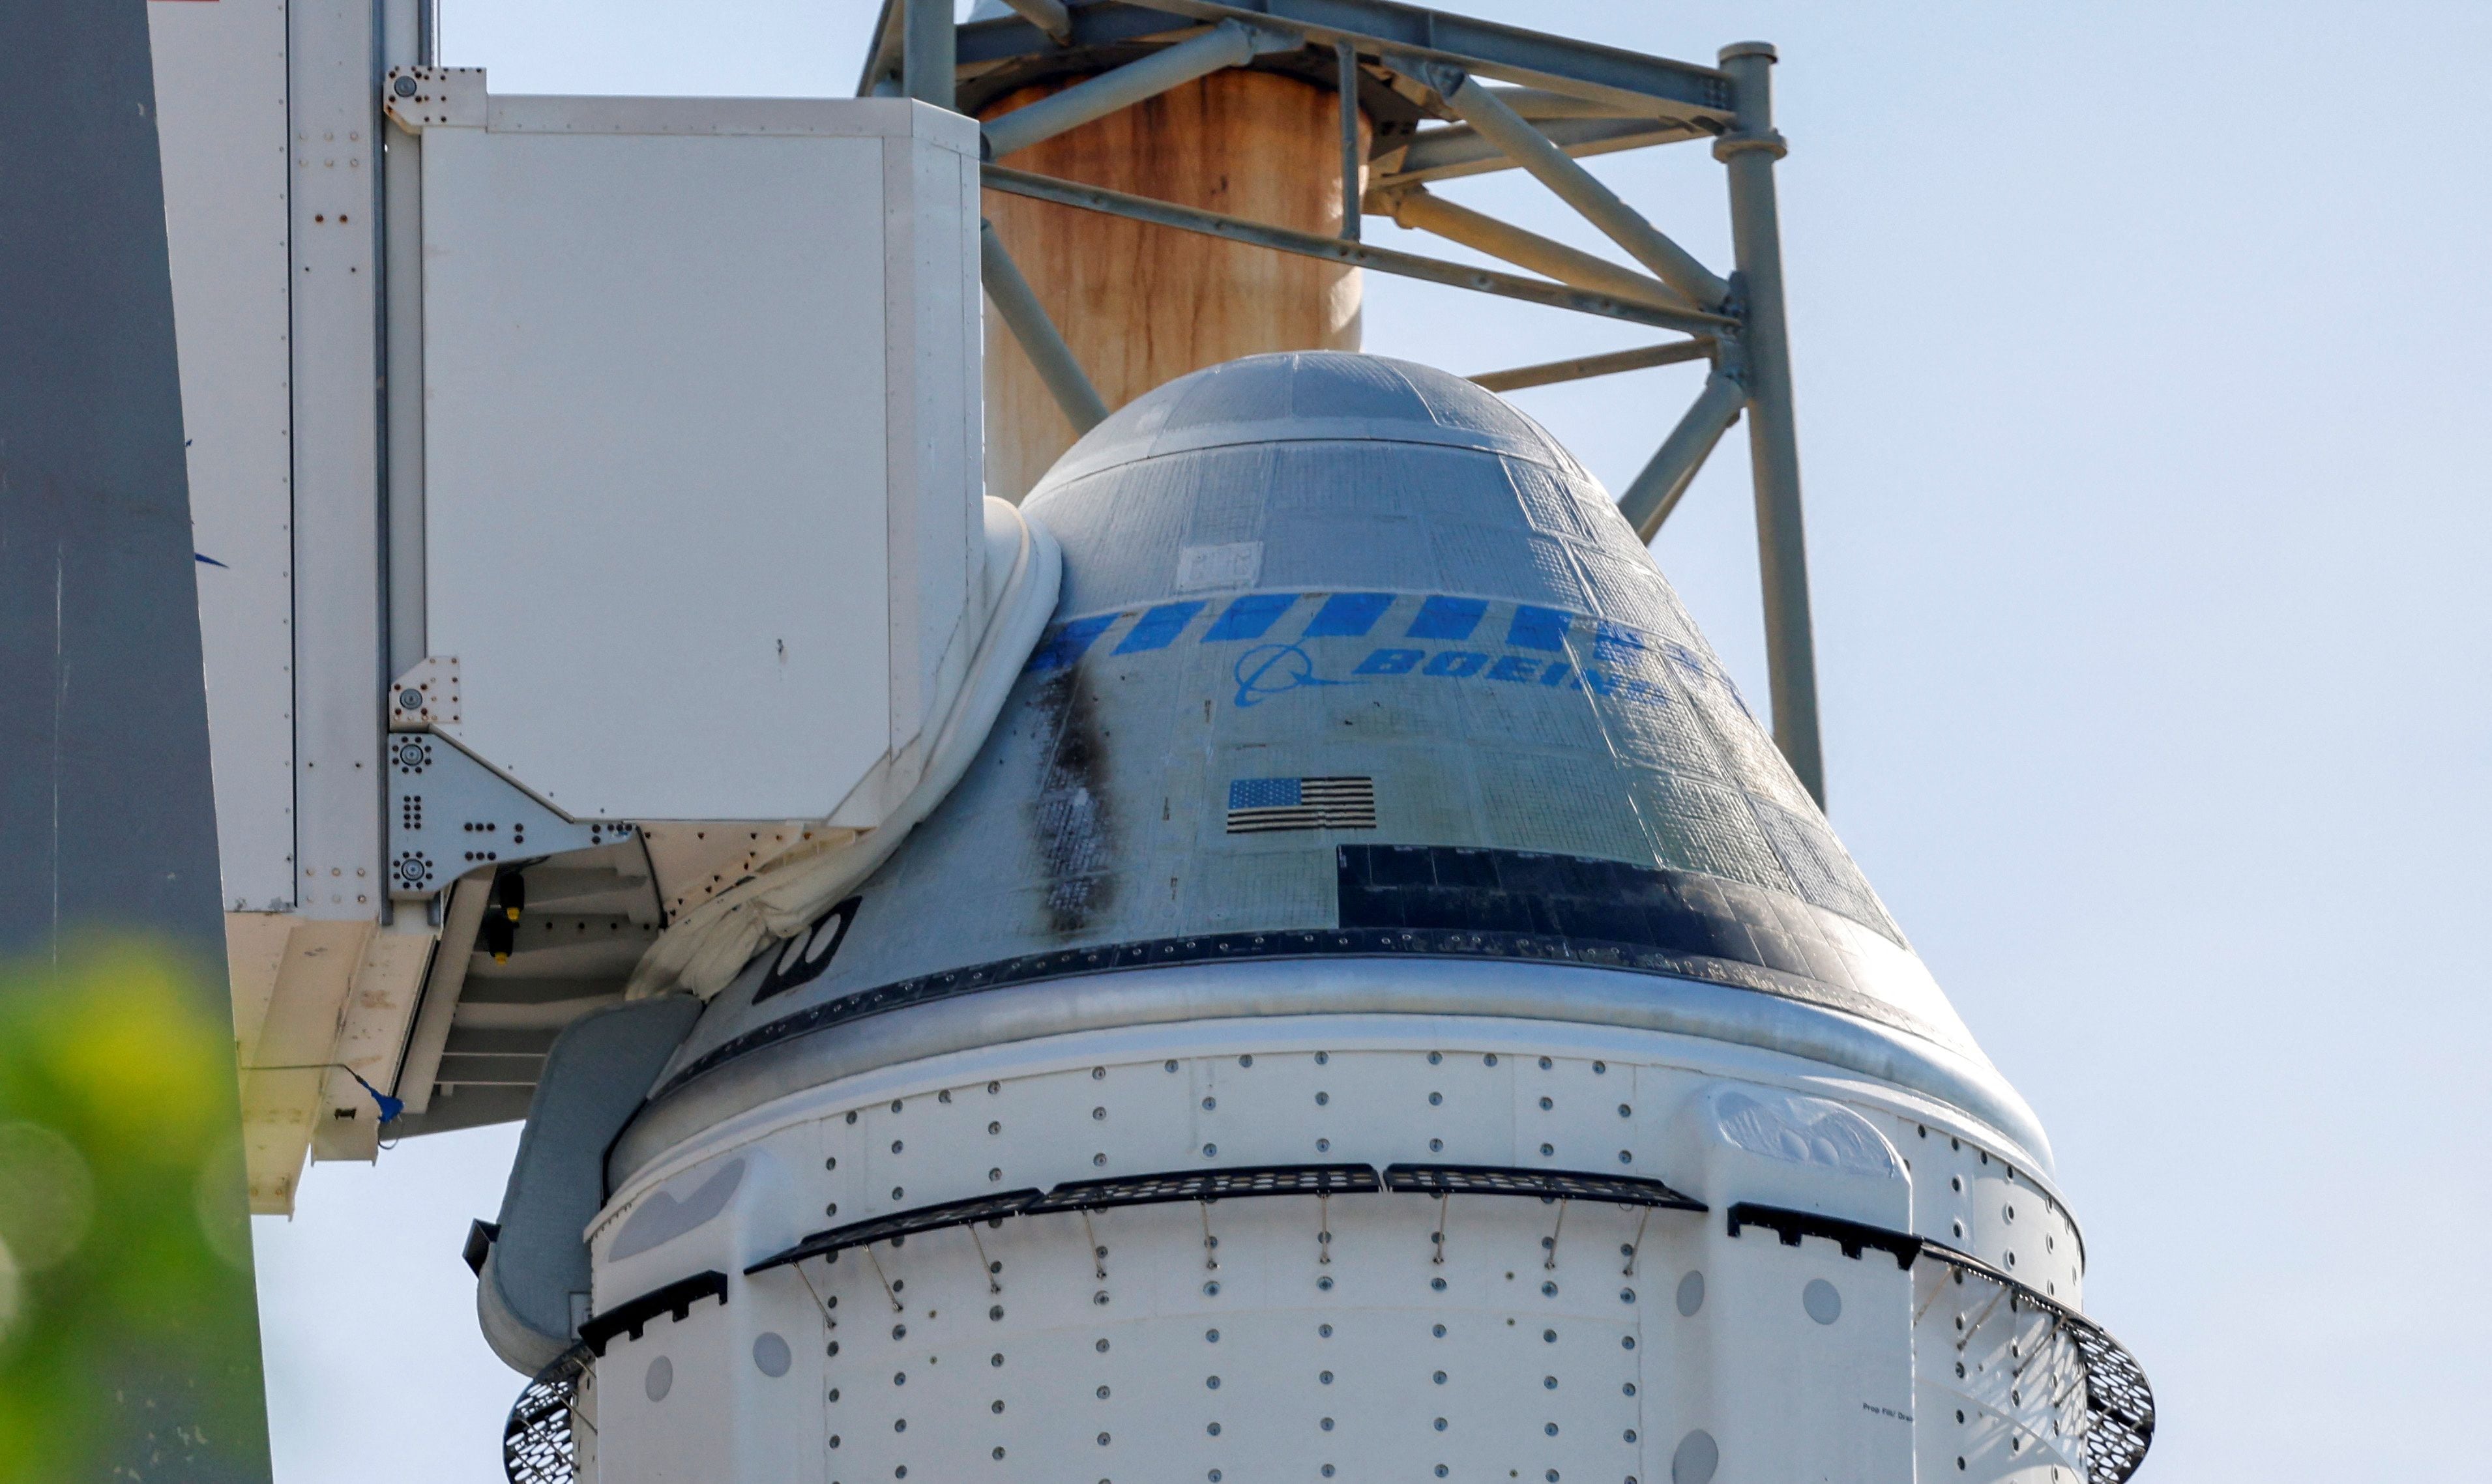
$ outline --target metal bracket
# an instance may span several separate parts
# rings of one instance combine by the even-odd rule
[[[615,821],[574,822],[524,792],[442,737],[406,731],[390,737],[385,762],[388,778],[388,889],[393,899],[429,898],[469,872],[500,863],[598,846],[637,838],[636,826]]]
[[[390,69],[382,82],[382,106],[388,117],[409,132],[418,133],[427,126],[484,127],[488,121],[489,107],[485,69],[400,66]]]
[[[421,731],[443,726],[457,726],[461,721],[458,659],[454,656],[432,656],[420,661],[390,686],[387,701],[389,731]]]

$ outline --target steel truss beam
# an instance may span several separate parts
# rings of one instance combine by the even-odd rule
[[[1692,310],[1697,307],[1664,282],[1412,187],[1383,194],[1376,204],[1398,224],[1431,233],[1587,291],[1668,309]]]
[[[1326,49],[1346,39],[1367,56],[1392,52],[1425,60],[1450,61],[1504,81],[1609,104],[1625,111],[1710,119],[1727,124],[1735,109],[1732,82],[1722,71],[1382,0],[1255,0],[1237,5],[1209,0],[1150,0],[1147,6],[1117,0],[1073,0],[1068,6],[1075,47],[1128,42],[1232,19],[1289,32],[1305,45]],[[1029,54],[1047,44],[1042,32],[1017,17],[977,23],[962,28],[961,55],[964,64],[997,62]],[[864,91],[871,91],[877,64],[870,63]]]
[[[1421,131],[1400,149],[1394,168],[1377,178],[1375,189],[1381,191],[1431,181],[1489,173],[1519,167],[1521,163],[1466,124]],[[1540,132],[1571,159],[1713,136],[1710,131],[1691,123],[1632,117],[1543,115],[1536,121]]]
[[[1348,263],[1381,272],[1581,312],[1699,334],[1736,326],[1737,321],[1721,313],[1663,308],[1573,289],[1566,286],[1263,223],[989,164],[982,169],[986,187],[1006,193],[1296,254]]]
[[[1345,40],[1335,45],[1336,94],[1338,117],[1342,216],[1341,236],[1348,241],[1358,241],[1361,235],[1361,219],[1364,188],[1358,105],[1359,60],[1354,45]]]
[[[984,289],[1078,435],[1085,433],[1108,417],[1108,408],[989,222],[981,221],[982,278]]]
[[[1673,511],[1721,437],[1737,419],[1749,396],[1731,356],[1725,356],[1717,364],[1698,399],[1618,500],[1620,512],[1647,545]]]
[[[1050,40],[1060,45],[1069,44],[1073,39],[1072,23],[1068,10],[1061,0],[1003,0],[1010,9],[1046,34]]]
[[[1502,150],[1644,266],[1694,303],[1710,307],[1723,302],[1729,285],[1641,216],[1528,122],[1465,72],[1440,65],[1428,69],[1427,80],[1478,134]]]
[[[1633,118],[1648,120],[1660,116],[1660,110],[1652,108],[1629,110],[1617,105],[1541,89],[1498,85],[1489,90],[1524,117],[1534,120],[1568,118]]]
[[[1538,364],[1472,375],[1468,379],[1489,391],[1502,393],[1704,359],[1716,354],[1718,341],[1702,338],[1639,348]]]
[[[1205,32],[1006,113],[985,124],[983,131],[988,159],[999,158],[1142,102],[1211,73],[1240,65],[1264,52],[1294,47],[1294,42],[1229,20]]]

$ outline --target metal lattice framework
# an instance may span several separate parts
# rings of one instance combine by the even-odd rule
[[[1060,1183],[1043,1194],[1034,1188],[897,1212],[811,1234],[802,1241],[745,1269],[748,1274],[921,1232],[983,1222],[994,1227],[1009,1217],[1164,1203],[1268,1197],[1370,1194],[1387,1191],[1432,1195],[1470,1194],[1600,1202],[1704,1211],[1705,1205],[1654,1179],[1594,1172],[1500,1167],[1394,1165],[1380,1176],[1373,1167],[1356,1164],[1306,1164],[1172,1172]],[[668,1289],[618,1307],[612,1314],[654,1313],[672,1304]],[[603,1336],[615,1321],[603,1315],[589,1322]]]
[[[1925,1260],[1944,1270],[1937,1288],[1917,1305],[1916,1319],[1926,1315],[1949,1287],[1983,1291],[1956,1306],[1954,1377],[2001,1416],[2015,1416],[2035,1404],[2050,1413],[2058,1436],[2077,1439],[2084,1455],[2088,1484],[2122,1484],[2138,1469],[2151,1446],[2156,1415],[2151,1384],[2137,1360],[2096,1321],[1973,1256],[1911,1233],[1790,1208],[1739,1202],[1726,1212],[1731,1236],[1752,1226],[1773,1232],[1784,1246],[1797,1246],[1808,1236],[1833,1241],[1849,1259],[1873,1249],[1893,1257],[1899,1267],[1911,1270]]]
[[[1198,1201],[1208,1202],[1227,1198],[1373,1193],[1382,1188],[1374,1168],[1362,1165],[1297,1165],[1198,1171],[1129,1177],[1115,1177],[1061,1184],[1027,1207],[1029,1213]]]
[[[503,1438],[503,1462],[509,1484],[569,1484],[578,1476],[580,1430],[594,1431],[579,1412],[580,1394],[594,1380],[589,1347],[584,1343],[573,1346],[537,1374],[523,1389],[508,1415]]]
[[[2006,1336],[2004,1369],[1980,1373],[1989,1387],[2006,1389],[2002,1412],[2021,1406],[2028,1395],[2047,1398],[2062,1433],[2079,1437],[2089,1484],[2122,1484],[2139,1469],[2151,1446],[2156,1416],[2151,1387],[2139,1362],[2105,1329],[2091,1319],[1973,1258],[1936,1243],[1922,1243],[1919,1255],[1945,1266],[1947,1286],[1989,1291],[1969,1308],[1980,1318],[1964,1327],[1954,1343],[1960,1357],[1980,1344],[1996,1353],[2002,1331]],[[1975,1381],[1959,1363],[1959,1380]]]
[[[1385,1182],[1390,1190],[1437,1196],[1463,1194],[1538,1197],[1544,1201],[1576,1200],[1606,1203],[1650,1206],[1703,1212],[1707,1206],[1658,1180],[1645,1177],[1545,1170],[1448,1165],[1396,1164],[1385,1171]]]
[[[1005,1217],[1022,1214],[1043,1196],[1034,1187],[900,1212],[811,1234],[798,1244],[748,1269],[748,1273],[815,1257],[833,1257],[848,1248],[904,1239],[906,1235],[984,1221],[998,1223]]]
[[[983,122],[986,188],[1158,226],[1680,333],[1682,341],[1487,373],[1472,379],[1500,392],[1704,358],[1712,368],[1701,393],[1619,498],[1621,512],[1649,542],[1726,431],[1744,415],[1749,424],[1775,741],[1820,804],[1824,793],[1773,166],[1787,149],[1770,117],[1771,46],[1748,42],[1726,47],[1710,68],[1380,0],[1006,0],[1015,15],[955,27],[946,0],[886,0],[859,92],[906,96],[969,113],[1033,82],[1065,86]],[[1334,89],[1340,96],[1343,228],[1337,239],[1008,168],[991,162],[1214,73],[1238,67],[1283,74]],[[1726,169],[1735,265],[1715,273],[1577,163],[1582,156],[1704,139]],[[986,292],[1077,432],[1106,418],[1106,404],[992,226],[981,239]],[[1525,170],[1608,239],[1627,261],[1585,252],[1431,193],[1431,183],[1511,167]],[[1525,270],[1515,274],[1362,244],[1360,216],[1382,216]]]

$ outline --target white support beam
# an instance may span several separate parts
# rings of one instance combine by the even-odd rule
[[[288,12],[289,48],[293,442],[294,706],[297,903],[307,918],[371,924],[380,913],[382,687],[384,683],[378,325],[380,173],[373,6],[355,0],[295,0]]]

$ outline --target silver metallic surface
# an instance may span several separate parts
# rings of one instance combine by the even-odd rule
[[[1865,1020],[1746,991],[1595,969],[1509,963],[1333,961],[1162,968],[997,990],[860,1021],[835,1034],[781,1042],[739,1062],[734,1076],[698,1080],[655,1100],[616,1141],[608,1160],[608,1188],[618,1189],[680,1143],[805,1088],[949,1055],[1011,1047],[1044,1058],[1048,1038],[1120,1029],[1200,1024],[1202,1045],[1239,1041],[1238,1023],[1306,1015],[1342,1018],[1341,1038],[1372,1035],[1379,1016],[1433,1024],[1455,1019],[1539,1023],[1544,1034],[1571,1040],[1602,1027],[1687,1036],[1788,1055],[1894,1084],[1962,1111],[1991,1128],[2035,1171],[2053,1169],[2049,1140],[2025,1101],[1978,1053],[1959,1054]]]

